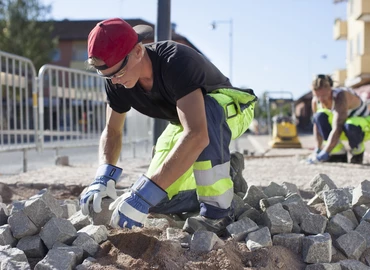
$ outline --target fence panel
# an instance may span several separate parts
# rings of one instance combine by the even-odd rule
[[[98,144],[100,135],[105,125],[105,104],[104,80],[96,74],[80,70],[50,65],[44,65],[39,71],[38,81],[39,91],[39,107],[40,131],[41,145],[42,149],[47,148],[54,148],[77,147],[96,145]]]
[[[125,123],[124,132],[124,138],[123,142],[126,146],[128,143],[131,147],[135,158],[138,154],[138,149],[140,145],[147,154],[150,149],[149,149],[152,145],[152,133],[154,121],[153,119],[146,116],[133,109],[131,109],[127,114]]]
[[[35,81],[36,75],[35,67],[29,59],[16,55],[0,51],[0,98],[1,102],[0,111],[0,152],[11,151],[17,151],[37,148],[38,133],[37,135],[38,127],[37,96],[37,89]]]
[[[34,66],[30,59],[0,51],[0,98],[1,102],[0,109],[0,152],[23,151],[23,171],[27,172],[27,150],[36,150],[70,148],[98,145],[101,133],[105,126],[106,108],[106,97],[104,89],[104,80],[95,73],[52,65],[45,65],[39,70],[38,77]],[[132,147],[134,158],[139,146],[147,152],[152,139],[152,132],[153,120],[133,109],[128,112],[125,125],[123,143]]]
[[[104,81],[101,77],[94,73],[68,68],[50,65],[45,65],[40,69],[38,78],[39,92],[40,134],[42,148],[54,148],[77,147],[98,145],[101,133],[105,126],[106,106],[106,98],[104,88]],[[148,145],[151,141],[151,130],[153,121],[149,117],[142,115],[133,109],[128,112],[125,125],[123,143],[131,145],[135,157],[136,155],[136,147],[140,144]]]

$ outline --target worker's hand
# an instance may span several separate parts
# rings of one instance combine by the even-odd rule
[[[306,162],[309,164],[316,164],[318,163],[327,161],[330,157],[329,153],[323,150],[321,150],[316,156],[312,156],[308,158]]]
[[[133,226],[142,227],[146,220],[149,210],[149,208],[156,205],[163,199],[167,196],[166,192],[156,184],[148,178],[146,176],[142,175],[132,187],[130,191],[122,195],[116,200],[110,204],[109,209],[113,211],[110,223],[110,226],[117,228],[121,227],[122,228],[126,227],[131,229]]]
[[[84,215],[89,215],[89,204],[93,199],[93,208],[94,212],[98,213],[102,210],[101,206],[102,198],[109,197],[113,199],[117,199],[116,187],[115,189],[116,182],[119,178],[122,172],[121,168],[108,164],[102,164],[98,169],[96,174],[95,179],[90,185],[86,192],[87,193],[82,194],[80,201],[81,210]]]
[[[317,155],[316,157],[319,162],[323,162],[327,161],[330,157],[329,153],[323,150],[321,150]]]

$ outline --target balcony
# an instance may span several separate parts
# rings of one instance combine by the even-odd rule
[[[336,40],[346,40],[347,38],[347,21],[343,21],[339,19],[336,19],[334,25],[334,30],[333,32],[335,41]]]
[[[353,12],[353,17],[357,20],[363,21],[366,22],[370,22],[370,1],[368,0],[356,0],[358,1],[354,1]]]
[[[336,87],[343,86],[345,85],[345,81],[347,76],[347,70],[345,69],[337,69],[339,70],[335,70],[332,77],[334,82],[334,86]]]
[[[347,78],[348,80],[352,80],[358,77],[366,77],[370,75],[370,54],[364,54],[366,55],[355,56],[353,60],[347,67]]]

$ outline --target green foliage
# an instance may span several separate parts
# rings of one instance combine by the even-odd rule
[[[258,100],[255,106],[255,109],[254,114],[256,119],[266,119],[267,117],[266,103],[265,98],[265,92]]]
[[[1,50],[31,59],[37,70],[43,65],[51,61],[51,52],[56,48],[57,43],[57,39],[52,39],[51,34],[53,30],[53,23],[51,20],[47,20],[47,16],[50,14],[51,6],[44,6],[37,0],[0,0],[0,46]]]
[[[292,109],[291,104],[292,103],[289,102],[282,104],[271,103],[270,106],[270,117],[272,117],[276,115],[291,116],[292,114]],[[267,114],[267,109],[266,92],[264,92],[259,98],[257,103],[255,107],[255,118],[258,119],[262,119],[267,120],[268,115]]]
[[[261,120],[267,120],[268,115],[267,114],[267,106],[266,97],[267,93],[265,92],[264,91],[260,97],[259,95],[258,103],[256,104],[255,111],[255,118]],[[270,112],[271,114],[271,110],[270,108]]]

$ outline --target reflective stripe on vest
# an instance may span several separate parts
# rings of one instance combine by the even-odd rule
[[[220,208],[227,209],[230,205],[233,198],[233,183],[231,179],[229,174],[230,170],[230,161],[213,167],[210,161],[204,161],[202,162],[196,162],[193,167],[197,185],[197,193],[200,201]]]
[[[200,201],[219,208],[226,209],[230,207],[234,194],[233,188],[232,188],[230,189],[229,189],[224,193],[218,196],[202,196],[198,195],[198,200]]]

